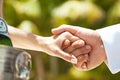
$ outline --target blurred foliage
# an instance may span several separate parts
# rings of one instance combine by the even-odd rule
[[[27,31],[43,36],[50,36],[51,34],[51,30],[52,28],[60,26],[62,24],[68,24],[80,26],[93,29],[96,29],[111,25],[118,23],[120,23],[120,0],[3,0],[5,1],[4,10],[4,16],[8,24],[24,30]],[[71,64],[60,59],[54,59],[47,55],[39,52],[27,51],[30,52],[33,57],[33,69],[31,73],[31,79],[29,80],[120,80],[120,73],[114,74],[114,75],[110,73],[109,69],[107,68],[105,64],[103,64],[95,69],[92,69],[94,70],[84,72],[78,71],[77,70],[73,68]],[[51,64],[52,65],[53,69],[58,72],[57,73],[52,70],[51,69]],[[39,53],[37,54],[32,54],[34,53]],[[53,62],[53,63],[50,62],[54,61]]]
[[[96,25],[99,25],[103,19],[104,17],[104,11],[96,5],[91,2],[87,1],[78,1],[72,0],[74,1],[68,1],[61,5],[61,6],[54,9],[52,15],[54,20],[52,21],[57,23],[54,23],[55,26],[57,26],[64,23],[75,25],[84,26],[89,28],[96,27]]]

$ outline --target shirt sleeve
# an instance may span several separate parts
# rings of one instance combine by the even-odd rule
[[[113,25],[105,28],[99,29],[97,31],[100,35],[102,39],[105,49],[107,57],[107,59],[106,63],[111,72],[114,74],[120,71],[120,24],[115,24],[117,25]]]

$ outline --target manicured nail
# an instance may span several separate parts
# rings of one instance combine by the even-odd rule
[[[53,28],[52,31],[57,29],[55,28]]]
[[[76,57],[72,55],[71,63],[76,64],[77,64],[77,58]]]

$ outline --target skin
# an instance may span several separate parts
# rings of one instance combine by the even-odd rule
[[[65,25],[61,25],[61,26],[57,28],[52,30],[52,33],[55,35],[59,35],[64,32],[67,31],[74,35],[75,36],[76,36],[85,41],[87,45],[91,45],[92,49],[92,50],[89,54],[88,52],[89,57],[88,61],[86,63],[87,67],[80,66],[83,64],[82,62],[80,61],[85,59],[81,57],[83,57],[83,56],[78,56],[80,55],[83,55],[87,53],[85,52],[80,52],[80,49],[77,49],[71,52],[72,51],[69,49],[64,50],[67,52],[70,52],[70,54],[72,54],[77,57],[78,61],[78,63],[73,65],[75,66],[75,67],[80,70],[90,70],[97,67],[98,66],[106,60],[106,55],[103,43],[102,42],[100,35],[94,30],[84,28],[75,26]],[[85,57],[86,57],[88,56],[84,56]]]
[[[44,52],[52,56],[58,57],[63,59],[74,64],[78,63],[77,62],[77,61],[76,57],[71,54],[67,53],[68,52],[62,51],[65,49],[73,43],[77,41],[78,43],[79,41],[79,45],[75,48],[81,47],[86,45],[85,44],[83,40],[79,40],[81,39],[77,37],[72,35],[71,33],[67,32],[65,32],[60,35],[56,37],[54,36],[46,37],[40,36],[30,33],[25,32],[21,30],[15,28],[11,26],[8,26],[8,32],[12,41],[13,47],[18,48],[31,50],[40,51]],[[85,48],[84,50],[81,50],[84,51],[85,50],[86,52]],[[73,45],[74,47],[74,44]]]

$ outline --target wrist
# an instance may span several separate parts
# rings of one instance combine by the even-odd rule
[[[96,31],[96,35],[97,35],[100,46],[100,51],[103,56],[104,61],[107,61],[107,58],[106,53],[102,39],[99,33]]]
[[[53,38],[51,37],[47,37],[37,36],[37,38],[38,50],[39,50],[46,53],[51,53],[49,51],[51,50],[49,50],[51,46],[48,46],[52,44],[50,43],[53,42]]]

